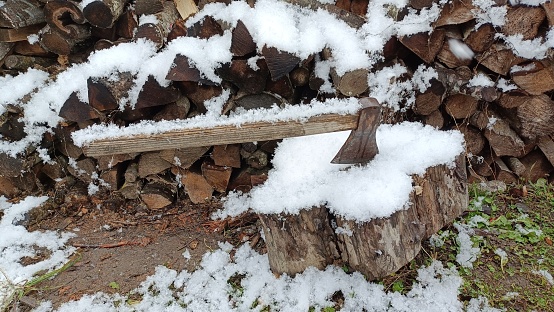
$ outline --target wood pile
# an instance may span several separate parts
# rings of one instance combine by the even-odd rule
[[[131,73],[120,73],[118,79],[88,79],[88,103],[82,102],[74,92],[58,114],[66,120],[43,139],[41,148],[46,149],[53,162],[43,164],[36,150],[29,148],[26,156],[16,158],[0,153],[0,193],[11,197],[41,189],[57,188],[70,180],[116,191],[129,200],[141,199],[152,210],[170,205],[180,194],[185,194],[196,204],[231,190],[248,191],[251,187],[264,181],[270,168],[270,159],[276,145],[274,141],[92,157],[88,157],[71,141],[71,133],[95,123],[108,121],[124,126],[143,120],[165,120],[182,119],[207,112],[204,101],[222,94],[224,89],[232,90],[231,99],[223,109],[222,115],[238,107],[246,109],[302,102],[331,95],[320,94],[319,89],[324,82],[314,74],[315,54],[305,60],[268,46],[258,51],[248,28],[241,21],[232,31],[232,62],[216,70],[223,82],[217,84],[202,77],[185,56],[177,55],[166,78],[173,83],[163,87],[151,76],[145,84],[134,108],[119,109],[119,101],[127,96],[134,78]],[[525,40],[545,40],[548,30],[554,23],[554,6],[551,2],[535,7],[508,4],[496,0],[496,7],[507,6],[507,20],[504,26],[496,27],[486,23],[476,28],[476,7],[466,2],[454,0],[444,6],[432,32],[392,38],[385,46],[384,60],[371,71],[401,63],[413,72],[422,64],[432,67],[438,74],[427,91],[416,93],[415,104],[395,119],[419,120],[442,129],[459,129],[467,139],[468,171],[472,181],[496,179],[514,183],[519,178],[533,180],[548,176],[554,169],[554,100],[554,61],[551,51],[541,60],[519,57],[501,36],[520,35]],[[0,8],[0,62],[2,75],[13,74],[32,68],[44,69],[54,76],[71,64],[85,61],[92,52],[142,38],[153,41],[161,50],[168,41],[181,36],[204,38],[222,34],[227,25],[209,16],[187,28],[184,21],[210,0],[100,0],[85,4],[69,0],[7,0]],[[369,1],[339,0],[333,5],[305,0],[287,0],[303,7],[325,9],[356,29],[363,25]],[[368,69],[359,69],[340,76],[331,70],[331,79],[339,97],[372,95],[367,82]],[[23,124],[17,120],[23,112],[15,105],[9,105],[1,118],[0,133],[5,141],[19,141],[24,135]],[[414,10],[429,8],[435,1],[414,1],[409,2]],[[491,86],[471,85],[470,80],[484,76],[493,82]],[[139,17],[155,15],[159,23],[138,23]],[[388,12],[399,20],[406,15],[407,9]],[[460,47],[469,51],[469,57],[460,57]],[[322,59],[330,57],[326,49],[316,56]],[[398,80],[409,80],[412,74],[408,73]],[[514,88],[499,87],[501,81]]]

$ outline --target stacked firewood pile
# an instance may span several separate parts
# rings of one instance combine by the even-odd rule
[[[182,119],[206,112],[205,101],[232,89],[231,101],[224,108],[224,114],[237,107],[248,109],[306,101],[321,96],[372,96],[372,91],[367,82],[368,73],[399,63],[414,71],[422,64],[432,67],[438,74],[427,91],[416,93],[415,104],[406,110],[401,118],[421,121],[442,129],[459,129],[466,136],[470,175],[474,181],[493,179],[515,182],[519,178],[533,180],[548,176],[554,169],[554,142],[550,136],[554,133],[554,66],[551,50],[538,60],[516,54],[503,36],[521,35],[523,40],[546,40],[548,28],[554,24],[554,5],[550,2],[534,7],[496,2],[498,7],[508,7],[505,26],[494,26],[488,22],[476,27],[476,6],[456,0],[445,5],[431,32],[393,38],[385,45],[383,62],[371,70],[359,69],[340,76],[331,70],[330,76],[336,95],[323,95],[318,91],[325,81],[314,74],[315,55],[305,60],[268,46],[258,51],[247,27],[240,21],[232,31],[232,62],[216,70],[223,82],[217,84],[205,79],[185,56],[178,55],[166,78],[173,83],[163,87],[152,76],[146,81],[134,108],[119,109],[119,101],[127,96],[133,81],[131,73],[120,73],[118,78],[88,79],[88,103],[83,103],[75,92],[71,95],[59,113],[66,121],[45,137],[41,147],[49,151],[54,162],[45,165],[31,147],[25,157],[14,158],[0,153],[0,193],[12,197],[22,193],[77,183],[99,186],[117,192],[127,199],[139,199],[153,209],[168,206],[184,191],[195,204],[230,189],[245,191],[265,180],[276,141],[105,156],[88,157],[71,141],[71,133],[95,123],[108,121],[123,126],[142,120],[163,120]],[[16,74],[29,68],[45,69],[54,76],[70,64],[85,61],[91,52],[141,38],[150,39],[161,49],[168,41],[181,36],[204,38],[221,35],[228,26],[209,16],[187,28],[183,21],[209,1],[175,0],[105,0],[82,3],[65,0],[7,0],[0,8],[0,63],[2,74]],[[305,0],[288,2],[314,9],[325,9],[355,28],[361,28],[369,1],[340,0],[334,5]],[[24,136],[23,126],[18,120],[22,111],[13,104],[2,117],[0,131],[4,140],[17,141]],[[409,1],[414,10],[429,8],[435,1]],[[408,9],[389,11],[400,21]],[[139,17],[155,15],[158,22],[150,24],[146,18],[139,24]],[[325,49],[316,57],[323,59],[330,57]],[[409,71],[397,81],[412,78]]]

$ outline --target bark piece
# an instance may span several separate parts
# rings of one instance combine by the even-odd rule
[[[217,192],[221,193],[225,193],[227,189],[230,179],[232,171],[232,167],[218,166],[210,159],[206,159],[202,164],[201,168],[202,174],[206,180],[213,188]]]
[[[264,46],[262,50],[262,54],[266,61],[267,66],[271,75],[272,80],[277,80],[286,75],[299,64],[301,60],[297,57],[290,53],[278,50],[277,48]]]
[[[81,10],[75,2],[64,0],[54,0],[46,3],[43,9],[46,21],[51,27],[71,38],[77,38],[78,34],[78,30],[74,28],[75,24],[82,24],[86,22],[85,17]]]
[[[117,20],[122,14],[124,10],[125,5],[127,1],[125,0],[98,0],[87,4],[83,10],[83,14],[88,22],[94,26],[101,28],[111,28]]]
[[[209,146],[203,147],[196,147],[184,149],[180,149],[166,150],[160,151],[160,157],[167,162],[171,164],[179,167],[185,169],[189,168],[197,161],[209,150]]]
[[[357,70],[350,71],[342,75],[338,75],[335,70],[331,70],[331,75],[333,79],[333,83],[336,89],[342,94],[348,96],[357,96],[364,92],[368,89],[368,81],[367,83],[368,69],[355,69]]]
[[[38,25],[33,25],[25,27],[19,28],[0,28],[0,42],[15,42],[24,41],[28,40],[28,36],[33,35],[39,32],[45,24],[36,24]]]
[[[232,30],[231,48],[231,52],[235,56],[244,56],[256,52],[256,46],[250,33],[247,28],[241,20],[238,20],[236,27]]]
[[[73,92],[63,105],[58,115],[63,118],[70,121],[79,122],[83,122],[92,119],[100,118],[101,115],[93,108],[89,105],[81,101],[78,97],[76,92]]]
[[[521,88],[533,95],[539,95],[545,92],[549,91],[554,90],[554,66],[551,62],[547,62],[543,63],[537,61],[533,63],[532,69],[519,71],[512,74],[512,80]]]
[[[211,157],[214,161],[215,165],[222,166],[226,166],[236,168],[241,168],[240,145],[238,144],[231,144],[227,145],[220,145],[214,146]]]
[[[16,29],[45,22],[45,18],[42,9],[36,5],[36,3],[30,0],[7,0],[0,8],[0,27],[14,28]]]
[[[445,110],[452,118],[457,119],[462,119],[469,118],[476,110],[478,106],[478,100],[470,95],[460,94],[453,94],[446,98],[445,103]]]
[[[135,11],[138,16],[143,15],[149,15],[158,13],[162,11],[163,11],[165,1],[163,0],[136,0],[135,3]]]
[[[448,3],[444,6],[438,19],[435,24],[435,27],[438,27],[448,25],[453,25],[462,24],[471,20],[475,19],[473,12],[475,8],[472,3],[460,0],[455,0]]]
[[[514,130],[510,128],[509,124],[503,119],[497,119],[495,123],[484,132],[485,136],[488,140],[491,147],[497,156],[509,156],[520,157],[525,154],[525,144],[521,138],[517,134]]]
[[[439,28],[434,30],[430,35],[426,32],[417,33],[413,35],[409,36],[404,36],[400,38],[400,42],[409,49],[413,52],[420,58],[427,63],[432,63],[438,53],[442,48],[445,37],[445,31]]]
[[[51,58],[40,57],[17,55],[9,55],[4,59],[4,63],[5,67],[9,69],[13,69],[21,71],[24,71],[30,68],[41,67],[46,68],[54,65],[57,63],[55,59]]]
[[[496,34],[496,30],[494,28],[491,24],[488,23],[481,26],[475,31],[472,25],[469,32],[465,37],[464,41],[467,46],[473,51],[477,53],[481,53],[487,50],[491,47],[494,42],[494,38]]]
[[[415,110],[417,114],[424,115],[429,115],[438,110],[438,109],[442,102],[442,99],[446,90],[443,84],[439,81],[435,79],[430,80],[431,86],[424,92],[416,95],[415,104]]]
[[[139,161],[138,169],[139,177],[143,178],[149,175],[153,175],[158,174],[162,172],[171,167],[172,163],[169,162],[162,158],[160,155],[161,152],[149,152],[141,154]]]
[[[202,174],[196,172],[190,171],[186,171],[183,176],[181,180],[185,187],[185,190],[191,201],[196,204],[204,203],[210,200],[212,196],[214,189]]]
[[[179,91],[172,87],[162,87],[151,74],[147,80],[144,84],[138,96],[137,103],[135,104],[135,108],[138,109],[162,105],[177,101],[180,96]]]
[[[521,159],[521,163],[525,166],[526,170],[522,177],[529,181],[534,182],[541,178],[547,178],[549,174],[554,168],[542,152],[538,150],[534,150],[522,158]]]
[[[218,36],[223,35],[223,30],[221,26],[213,17],[208,15],[188,28],[187,29],[187,36],[200,38],[201,39],[207,39],[217,35]]]
[[[474,56],[480,64],[491,70],[496,73],[503,75],[507,75],[510,69],[514,66],[526,60],[515,55],[511,49],[506,46],[502,44],[497,43],[492,45],[488,50],[479,55]]]
[[[155,14],[158,23],[145,23],[138,26],[135,38],[144,38],[150,40],[155,43],[158,48],[161,48],[166,41],[166,39],[171,29],[171,25],[178,19],[179,15],[174,3],[171,1],[164,1],[163,7],[163,11]]]
[[[539,28],[546,16],[546,15],[542,7],[538,7],[518,6],[516,7],[509,7],[506,16],[506,21],[502,28],[503,33],[508,36],[520,34],[522,35],[524,40],[529,40],[533,39],[537,36]]]

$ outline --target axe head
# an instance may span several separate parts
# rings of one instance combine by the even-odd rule
[[[376,130],[379,125],[381,112],[380,105],[376,99],[367,97],[359,100],[362,105],[362,107],[359,112],[359,116],[357,128],[351,131],[350,135],[331,163],[338,164],[365,164],[372,160],[378,153],[378,147],[376,141]]]

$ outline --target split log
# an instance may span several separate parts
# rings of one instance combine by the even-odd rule
[[[539,28],[546,16],[545,11],[540,7],[518,6],[514,7],[509,7],[506,15],[506,19],[505,23],[502,27],[502,33],[508,36],[520,34],[522,35],[524,40],[529,40],[533,39],[537,36]]]
[[[366,69],[359,69],[348,72],[342,75],[338,75],[334,69],[331,69],[331,75],[335,88],[342,94],[348,96],[357,96],[364,92],[368,89],[368,80],[367,82],[368,70]]]
[[[550,163],[554,165],[554,143],[551,136],[543,136],[538,139],[537,145],[548,160]]]
[[[43,28],[44,24],[38,24],[20,28],[0,28],[0,42],[13,42],[26,41],[29,36],[36,34]]]
[[[46,21],[52,28],[70,38],[77,39],[80,34],[80,30],[74,26],[76,24],[83,24],[86,22],[85,17],[78,4],[72,1],[64,0],[54,0],[46,3],[43,9]]]
[[[494,170],[493,171],[493,166],[494,160],[490,152],[486,151],[484,156],[471,158],[470,163],[471,169],[480,176],[482,177],[486,177],[487,178],[493,176]]]
[[[150,15],[158,13],[162,11],[163,11],[164,7],[165,0],[136,0],[135,3],[135,11],[138,16],[143,15]]]
[[[150,182],[145,184],[145,185],[140,192],[140,197],[142,201],[146,204],[149,209],[160,209],[165,207],[173,203],[175,195],[166,185],[158,182]]]
[[[493,150],[497,156],[509,156],[520,157],[525,154],[525,143],[509,125],[504,119],[497,119],[496,122],[485,130],[484,134]]]
[[[203,113],[208,112],[204,105],[204,102],[214,97],[222,95],[223,89],[221,86],[199,84],[196,82],[192,82],[184,81],[182,82],[178,82],[177,84],[180,88],[183,94],[194,104],[196,108],[199,113]]]
[[[188,28],[187,29],[187,36],[192,37],[196,37],[202,39],[208,39],[214,36],[219,36],[223,35],[223,30],[221,26],[213,17],[209,16],[205,16],[203,19],[197,22]]]
[[[76,162],[74,166],[70,165],[68,168],[68,172],[73,176],[86,183],[91,183],[93,174],[96,174],[96,164],[94,160],[90,158],[85,158]]]
[[[238,87],[240,91],[249,94],[256,94],[260,93],[265,89],[267,77],[270,75],[267,67],[262,59],[257,60],[258,69],[251,68],[247,60],[234,60],[230,63],[224,64],[216,70],[220,77],[225,80],[230,81]]]
[[[132,200],[139,198],[142,187],[142,182],[138,178],[138,163],[132,161],[127,167],[124,174],[124,183],[118,191],[124,198]]]
[[[475,18],[473,12],[475,9],[474,5],[470,1],[470,3],[460,0],[455,0],[448,3],[444,6],[438,19],[436,22],[435,27],[438,27],[448,25],[453,25],[462,24],[469,21],[473,20]]]
[[[202,174],[197,172],[187,170],[184,174],[181,179],[183,185],[185,186],[185,190],[191,201],[195,204],[204,203],[210,200],[212,196],[214,189]]]
[[[171,29],[171,25],[178,19],[179,15],[177,10],[173,1],[164,1],[163,5],[164,9],[160,12],[155,14],[157,22],[155,23],[145,23],[138,26],[135,38],[144,38],[149,40],[155,43],[158,48],[161,48],[166,41],[166,39]]]
[[[252,181],[252,172],[251,168],[244,168],[234,173],[233,172],[230,182],[228,186],[228,190],[232,190],[239,191],[245,193],[249,192],[253,188]]]
[[[78,97],[77,93],[73,92],[65,102],[60,110],[58,115],[63,118],[70,121],[77,122],[83,122],[92,119],[100,118],[101,114],[96,110],[88,104],[81,101]]]
[[[121,163],[127,161],[131,160],[135,158],[140,154],[137,153],[130,153],[126,154],[121,154],[111,155],[101,156],[96,158],[97,162],[98,170],[104,171],[105,170],[112,168]]]
[[[432,4],[438,2],[435,0],[409,0],[408,2],[411,7],[415,9],[420,10],[424,8],[428,8],[432,6]]]
[[[231,48],[231,52],[235,56],[244,56],[256,52],[256,45],[249,31],[242,21],[240,19],[232,32]]]
[[[327,11],[332,14],[337,18],[343,21],[353,28],[358,29],[362,27],[365,22],[364,18],[340,8],[332,4],[324,4],[318,1],[310,0],[285,0],[285,2],[302,7],[307,8],[314,10],[322,9]]]
[[[441,49],[443,45],[445,38],[445,33],[446,33],[443,29],[439,28],[434,30],[433,30],[431,34],[427,32],[423,32],[419,33],[409,36],[403,36],[399,38],[400,42],[420,58],[427,63],[432,63],[438,53]]]
[[[9,69],[13,69],[21,71],[25,71],[30,68],[34,68],[41,67],[46,68],[57,64],[56,60],[52,58],[40,57],[29,56],[17,55],[9,55],[4,59],[4,63],[5,67]]]
[[[227,145],[218,145],[214,146],[211,157],[214,161],[215,165],[220,166],[226,166],[236,168],[241,168],[241,162],[240,151],[241,149],[239,144],[231,144]]]
[[[25,129],[25,124],[20,120],[20,114],[8,113],[4,113],[0,121],[0,134],[5,140],[10,141],[18,141],[22,139],[26,136]]]
[[[464,135],[464,137],[466,144],[466,149],[467,153],[471,153],[473,155],[479,155],[484,148],[486,144],[486,140],[481,131],[466,124],[463,124],[456,128]]]
[[[122,14],[127,0],[99,0],[88,3],[83,9],[83,14],[87,21],[92,25],[101,28],[111,28],[117,20]]]
[[[548,24],[550,27],[554,26],[554,2],[550,1],[548,2],[546,2],[541,5],[543,8],[545,12],[547,20],[548,20]]]
[[[152,119],[156,121],[167,120],[175,120],[179,119],[182,120],[186,118],[190,110],[191,104],[187,97],[181,96],[175,103],[171,103],[163,107],[161,111],[156,114]]]
[[[449,38],[451,39],[445,41],[437,55],[437,59],[450,68],[454,68],[463,66],[467,66],[472,63],[473,54],[472,50],[466,51],[466,49],[470,49],[463,42],[456,39]],[[463,53],[455,52],[461,48],[465,50]]]
[[[235,106],[248,110],[256,109],[260,108],[264,108],[268,109],[275,106],[282,106],[282,100],[275,96],[271,94],[267,93],[256,94],[246,95],[236,99],[233,101]]]
[[[494,178],[497,180],[502,181],[508,184],[515,183],[518,181],[517,176],[510,170],[506,164],[501,158],[498,158],[494,161],[495,165],[495,173]]]
[[[539,95],[545,92],[549,91],[554,90],[554,64],[551,62],[546,62],[542,63],[537,61],[532,63],[531,69],[527,70],[523,70],[512,73],[512,80],[521,88],[533,95]]]
[[[68,55],[76,51],[77,44],[85,40],[91,36],[91,33],[89,27],[85,25],[75,25],[72,28],[74,38],[69,38],[64,35],[53,29],[47,24],[40,32],[40,37],[39,41],[40,45],[44,47],[48,51],[55,53],[59,55]]]
[[[507,165],[517,176],[522,177],[527,169],[526,167],[518,158],[514,157],[510,157],[505,159]]]
[[[496,31],[492,25],[487,23],[488,24],[481,25],[476,31],[473,25],[470,26],[464,38],[464,42],[473,52],[480,53],[484,52],[490,48],[494,42],[494,38],[496,34]]]
[[[49,56],[53,56],[55,55],[46,50],[37,42],[36,42],[32,44],[27,40],[23,41],[16,42],[13,48],[14,53],[25,56],[35,56],[42,57]],[[0,52],[0,59],[2,58],[2,54]],[[3,44],[1,43],[0,43],[1,46]]]
[[[295,91],[291,81],[288,75],[286,75],[279,79],[274,81],[271,79],[268,80],[266,86],[266,91],[272,96],[279,95],[276,97],[278,100],[277,106],[284,102],[293,103],[294,99]],[[280,100],[278,96],[282,97]]]
[[[102,187],[106,187],[109,191],[114,191],[118,190],[120,177],[120,165],[116,165],[111,168],[103,171],[100,173],[99,178],[101,181],[100,183]]]
[[[9,177],[18,177],[22,172],[26,172],[30,171],[32,167],[40,162],[37,154],[33,154],[22,157],[15,158],[8,155],[4,153],[0,153],[0,176]]]
[[[82,149],[74,144],[70,133],[78,129],[76,125],[71,125],[69,126],[59,126],[53,130],[56,138],[55,145],[56,150],[69,158],[76,159],[80,158],[83,153]]]
[[[262,50],[262,54],[264,57],[268,68],[271,75],[272,80],[277,80],[288,74],[290,72],[299,64],[301,60],[297,57],[290,53],[278,50],[277,48],[264,46]]]
[[[522,176],[524,178],[529,181],[534,182],[541,178],[547,178],[549,174],[554,168],[545,155],[538,150],[534,150],[525,156],[520,159],[522,164],[524,165],[526,169]]]
[[[171,167],[172,163],[167,161],[160,156],[160,152],[149,152],[141,154],[139,161],[138,168],[138,173],[141,178],[151,175],[159,174],[160,173]]]
[[[202,174],[206,180],[213,188],[217,192],[222,193],[226,193],[227,189],[230,179],[232,171],[232,167],[218,166],[210,159],[206,159],[202,164],[201,168]]]
[[[199,70],[190,64],[188,57],[180,54],[177,54],[174,59],[173,63],[169,71],[166,76],[166,79],[173,81],[181,81],[198,82],[203,78]]]
[[[445,165],[429,168],[423,177],[415,176],[413,181],[417,187],[410,195],[410,202],[415,203],[407,209],[399,211],[387,218],[382,218],[360,223],[332,215],[326,207],[316,207],[300,211],[299,215],[288,215],[280,214],[260,215],[266,241],[271,269],[276,274],[286,273],[292,275],[303,271],[310,266],[321,269],[341,259],[350,267],[372,280],[384,277],[396,271],[414,258],[420,250],[421,242],[459,216],[467,206],[468,200],[464,156],[459,156],[456,169],[450,169]],[[335,233],[331,225],[333,219],[336,219],[336,225],[352,231],[352,235]]]
[[[446,90],[442,83],[435,79],[430,79],[431,86],[424,92],[416,95],[415,104],[415,109],[416,113],[422,115],[426,116],[431,114],[436,111],[437,111],[442,102],[443,96]]]
[[[453,94],[446,98],[445,103],[445,110],[452,118],[457,119],[466,119],[473,115],[476,111],[478,106],[478,100],[470,95],[460,94]]]
[[[17,29],[33,25],[44,23],[45,19],[42,9],[32,0],[7,0],[0,8],[0,27],[13,28]]]
[[[0,66],[2,65],[2,61],[4,60],[6,56],[10,54],[15,45],[12,43],[4,42],[0,42]]]
[[[475,57],[479,63],[492,71],[501,75],[507,75],[510,70],[513,66],[521,63],[525,61],[523,58],[516,56],[512,50],[508,47],[503,44],[497,43],[492,45],[489,49],[481,54],[475,56]]]
[[[504,113],[509,119],[509,121],[512,126],[522,137],[533,140],[535,138],[554,133],[554,102],[549,96],[542,94],[543,95],[534,96],[520,97],[521,103],[514,109],[504,111]]]
[[[94,80],[93,78],[87,78],[88,95],[89,105],[95,109],[99,111],[107,111],[117,109],[119,106],[118,102],[105,84],[98,80]]]
[[[424,116],[423,115],[423,120],[424,124],[432,126],[438,129],[442,129],[445,125],[445,119],[441,111],[437,110],[428,115]]]
[[[198,12],[198,8],[194,0],[175,0],[176,9],[178,10],[180,17],[184,20],[185,20],[190,16],[195,14]]]
[[[136,30],[138,26],[138,20],[134,10],[128,8],[120,17],[117,21],[116,27],[118,36],[128,39],[132,39]]]
[[[180,97],[179,91],[171,86],[169,87],[162,87],[151,74],[147,80],[144,84],[139,94],[135,107],[137,109],[163,105],[173,102],[177,101]]]
[[[164,150],[159,153],[160,158],[173,165],[179,167],[183,169],[188,169],[197,161],[210,149],[207,145],[203,147],[194,147],[183,149],[176,149]]]

